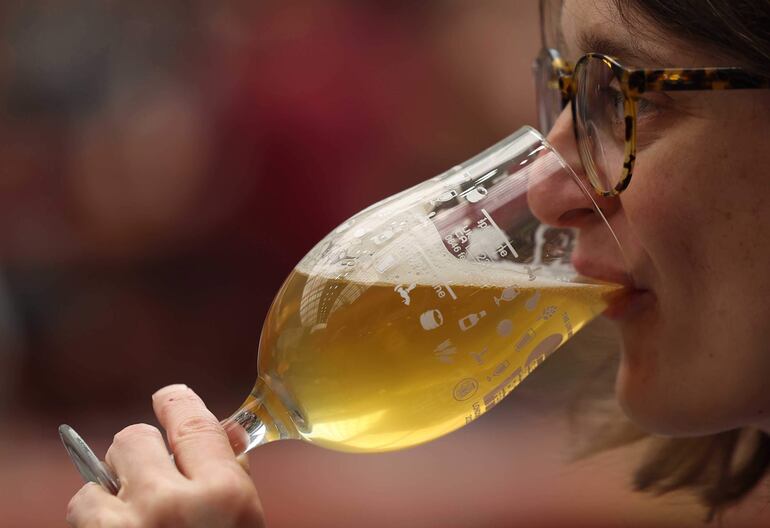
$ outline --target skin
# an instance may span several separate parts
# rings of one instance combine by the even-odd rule
[[[770,431],[770,391],[766,382],[770,366],[769,340],[770,282],[765,274],[770,267],[770,160],[770,122],[765,117],[770,104],[770,90],[661,93],[645,95],[649,109],[639,127],[640,140],[632,183],[618,198],[599,200],[626,253],[626,264],[598,242],[599,216],[586,211],[579,194],[554,188],[552,201],[541,213],[544,221],[582,228],[575,261],[600,275],[625,269],[632,275],[634,288],[647,291],[619,321],[624,346],[615,393],[629,417],[647,431],[667,435],[701,435],[753,424]],[[567,1],[563,9],[562,28],[571,61],[588,51],[609,52],[628,67],[699,67],[736,65],[736,60],[720,56],[713,51],[679,42],[647,25],[643,33],[623,25],[611,1]],[[582,171],[574,136],[569,108],[561,116],[548,138],[572,166]],[[609,42],[608,49],[581,49],[583,43]],[[632,54],[622,49],[630,42],[641,48]]]
[[[615,391],[628,416],[649,432],[670,435],[701,435],[753,424],[770,432],[770,390],[765,379],[770,369],[767,316],[770,311],[770,281],[763,275],[770,267],[770,149],[766,145],[770,132],[770,90],[649,94],[653,110],[641,124],[638,157],[631,186],[618,198],[597,200],[624,247],[625,261],[608,244],[600,219],[586,204],[576,186],[554,185],[530,199],[534,212],[548,223],[580,228],[580,237],[573,261],[585,274],[624,281],[638,293],[619,319],[624,347]],[[117,498],[95,485],[87,485],[71,500],[67,518],[72,527],[104,526],[143,527],[263,526],[262,510],[254,486],[233,455],[224,432],[199,398],[187,387],[171,386],[156,393],[152,402],[178,466],[171,462],[159,430],[144,424],[130,426],[117,434],[106,458],[124,484]],[[565,1],[563,30],[568,50],[564,50],[571,61],[587,51],[610,52],[623,63],[635,67],[686,67],[735,65],[735,60],[677,41],[646,26],[643,33],[624,27],[610,1]],[[548,139],[581,176],[581,167],[568,110],[561,115]],[[580,49],[584,41],[617,43],[612,49]],[[621,49],[631,41],[639,47],[633,55]]]
[[[213,527],[232,528],[251,528],[264,526],[261,504],[250,476],[234,455],[227,436],[216,418],[192,390],[183,385],[170,385],[153,394],[153,408],[160,423],[167,432],[168,445],[175,458],[171,458],[158,428],[145,424],[132,425],[117,433],[105,459],[121,479],[121,491],[114,497],[96,484],[87,484],[72,498],[68,506],[67,519],[70,526],[81,528],[97,527],[144,528],[154,527],[205,528]]]

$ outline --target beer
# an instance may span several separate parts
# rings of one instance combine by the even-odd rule
[[[260,343],[258,391],[274,394],[288,410],[301,438],[332,449],[357,452],[394,450],[425,442],[465,425],[490,409],[560,345],[605,308],[605,296],[619,287],[608,284],[578,284],[519,274],[486,275],[475,284],[446,281],[441,284],[422,283],[415,277],[403,277],[399,284],[310,275],[295,269],[277,296],[264,327]]]

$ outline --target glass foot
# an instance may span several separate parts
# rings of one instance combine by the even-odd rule
[[[120,488],[120,481],[106,465],[98,459],[92,450],[84,440],[79,436],[75,430],[66,424],[62,424],[59,428],[59,433],[64,446],[77,469],[86,482],[95,482],[99,484],[113,495],[117,494]]]

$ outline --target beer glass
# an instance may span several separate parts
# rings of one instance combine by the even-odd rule
[[[258,354],[258,379],[242,406],[223,423],[236,455],[277,439],[299,439],[332,449],[351,452],[376,452],[407,448],[439,437],[470,423],[496,405],[555,350],[607,307],[607,296],[621,287],[578,276],[569,259],[577,237],[574,229],[546,226],[533,215],[530,204],[533,192],[554,186],[576,186],[586,205],[601,216],[607,238],[616,249],[617,240],[582,181],[536,130],[527,126],[473,158],[436,177],[367,208],[340,225],[314,247],[291,272],[275,298],[263,327]],[[81,472],[116,492],[118,482],[72,430],[63,426],[63,437]]]

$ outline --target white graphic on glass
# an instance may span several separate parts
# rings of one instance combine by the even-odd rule
[[[453,190],[449,190],[444,192],[437,197],[430,201],[432,205],[434,205],[447,202],[453,199],[458,195],[457,191]]]
[[[443,316],[439,310],[433,309],[434,310],[429,310],[421,314],[420,318],[420,322],[424,330],[429,331],[437,328],[443,324]]]
[[[509,302],[516,298],[520,292],[515,286],[511,286],[504,289],[501,294],[499,298],[497,297],[493,297],[496,305],[499,306],[501,302]]]
[[[494,369],[490,375],[486,376],[487,381],[492,381],[493,378],[501,375],[510,365],[510,360],[505,360],[497,365]]]
[[[486,315],[486,311],[483,310],[477,313],[472,313],[463,318],[458,321],[459,326],[462,331],[465,331],[477,325],[481,318],[482,318]]]
[[[402,297],[402,301],[404,305],[409,306],[411,301],[409,293],[411,291],[417,286],[413,283],[407,286],[405,285],[397,285],[393,290],[398,293]]]
[[[536,307],[541,297],[541,291],[537,290],[525,303],[525,308],[529,311],[533,311]]]
[[[525,333],[518,341],[515,346],[516,351],[520,351],[524,347],[534,338],[535,334],[534,330],[530,327]]]
[[[487,352],[489,350],[485,347],[481,352],[472,352],[471,355],[474,359],[479,365],[483,365],[484,363],[484,356]]]
[[[484,199],[488,192],[486,188],[482,186],[477,186],[464,194],[464,196],[468,202],[472,203],[476,203]]]
[[[438,360],[444,363],[452,363],[454,360],[452,356],[457,353],[457,348],[453,344],[449,338],[438,345],[434,350],[434,354]]]
[[[384,273],[396,264],[396,258],[391,254],[387,254],[375,263],[375,269],[380,273]]]
[[[511,320],[506,319],[499,322],[497,326],[497,333],[502,337],[506,337],[512,334],[513,328],[513,324]]]

